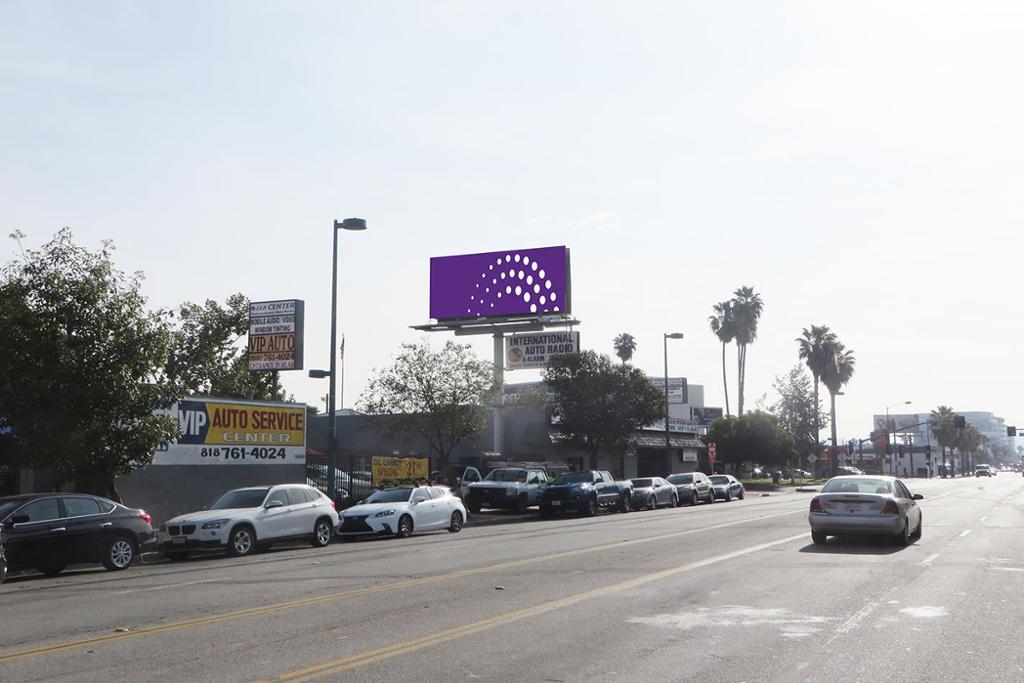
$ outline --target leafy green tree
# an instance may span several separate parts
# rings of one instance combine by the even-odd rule
[[[426,341],[402,344],[398,356],[390,367],[376,370],[360,400],[361,409],[370,413],[387,415],[391,418],[380,422],[379,427],[385,434],[396,437],[414,435],[421,437],[438,456],[438,466],[448,465],[451,452],[458,445],[470,439],[486,427],[486,406],[492,402],[496,394],[496,375],[493,363],[478,359],[470,346],[449,340],[441,350],[435,352]]]
[[[792,435],[781,427],[778,417],[765,412],[756,410],[741,416],[727,416],[714,421],[703,438],[705,444],[712,442],[716,444],[718,461],[733,465],[734,468],[743,462],[750,462],[765,466],[780,466],[793,457],[795,450],[795,443]]]
[[[835,397],[853,376],[855,369],[855,359],[854,352],[845,348],[842,343],[835,339],[830,342],[826,347],[830,353],[830,360],[825,366],[822,381],[830,392],[831,440],[833,449],[832,468],[835,473],[839,464],[836,456],[838,445],[837,440],[836,407]]]
[[[634,336],[628,333],[622,333],[615,337],[613,344],[616,351],[616,355],[620,358],[623,364],[627,363],[632,358],[637,346]]]
[[[141,290],[141,275],[128,276],[114,267],[110,241],[95,253],[75,243],[71,230],[65,227],[47,244],[6,265],[0,276],[0,429],[10,428],[7,446],[23,461],[56,471],[73,480],[77,491],[95,493],[119,500],[115,479],[151,462],[156,448],[179,435],[176,420],[153,412],[177,401],[176,387],[163,374],[171,339],[166,313],[148,311]]]
[[[813,377],[814,404],[819,404],[819,386],[820,380],[831,360],[829,348],[837,339],[827,326],[818,326],[812,325],[809,330],[804,327],[801,337],[797,338],[800,359],[805,362]],[[820,439],[820,433],[822,426],[820,420],[815,425],[815,433],[816,441]]]
[[[636,430],[656,422],[665,416],[664,395],[640,370],[626,365],[614,366],[609,357],[590,351],[580,353],[557,356],[549,361],[543,380],[552,393],[553,414],[558,418],[562,436],[561,445],[582,450],[589,455],[591,468],[596,470],[598,454],[602,451],[624,453],[631,448],[633,435]]]
[[[222,397],[277,401],[290,400],[284,389],[277,371],[251,372],[248,368],[248,349],[245,340],[248,330],[249,299],[238,293],[228,297],[224,306],[213,300],[207,300],[203,305],[187,302],[181,305],[176,312],[177,324],[173,331],[173,341],[166,369],[167,377],[176,384],[183,395],[202,394]]]
[[[719,302],[713,306],[714,314],[709,317],[709,325],[712,331],[722,344],[722,374],[725,400],[726,416],[730,415],[729,397],[726,367],[726,346],[734,340],[736,335],[736,326],[731,301]]]
[[[754,292],[753,287],[743,286],[735,291],[731,304],[735,329],[735,340],[737,344],[738,378],[738,415],[743,416],[745,389],[745,373],[748,347],[756,340],[759,321],[763,311],[764,305],[760,295]]]
[[[806,457],[813,454],[817,455],[820,444],[818,433],[821,424],[829,424],[829,416],[821,408],[821,401],[814,393],[811,380],[807,375],[805,367],[798,362],[786,375],[776,376],[773,386],[779,397],[776,403],[771,406],[771,412],[778,417],[781,428],[793,436],[795,452],[802,463],[806,461]]]

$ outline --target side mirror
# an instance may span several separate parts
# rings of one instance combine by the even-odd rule
[[[31,521],[30,516],[23,514],[19,515],[16,515],[10,518],[7,522],[12,526],[18,524],[26,523]]]
[[[912,495],[912,499],[916,500],[920,500],[924,499],[924,495],[917,493],[916,493]]]
[[[265,509],[270,509],[282,507],[283,503],[279,500],[274,500],[269,502],[265,505]]]

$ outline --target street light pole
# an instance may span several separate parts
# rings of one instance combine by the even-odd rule
[[[896,470],[895,459],[896,450],[894,441],[896,432],[894,423],[892,426],[891,435],[891,439],[888,437],[889,433],[889,409],[899,405],[910,405],[911,401],[908,400],[895,403],[887,406],[886,409],[886,424],[885,426],[887,434],[887,450],[891,451],[890,456],[890,474],[895,474]]]
[[[330,343],[329,389],[328,410],[329,418],[328,441],[328,494],[333,502],[336,498],[337,486],[335,474],[337,459],[336,417],[335,413],[336,395],[337,356],[338,352],[336,346],[337,308],[338,230],[361,231],[366,229],[366,220],[358,218],[347,218],[342,221],[334,220],[332,258],[331,318]]]
[[[669,397],[667,347],[667,343],[668,339],[681,339],[685,336],[681,333],[663,333],[664,359],[664,381],[665,403],[665,434],[666,456],[666,466],[671,470],[671,459],[670,455],[671,451],[670,438]]]

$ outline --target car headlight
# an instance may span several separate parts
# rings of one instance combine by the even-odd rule
[[[394,515],[396,511],[393,509],[389,509],[387,510],[381,511],[371,516],[374,518],[380,518]]]
[[[206,522],[201,525],[201,529],[205,530],[214,529],[220,529],[226,525],[231,521],[228,519],[219,519]]]

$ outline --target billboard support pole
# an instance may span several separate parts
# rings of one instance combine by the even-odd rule
[[[497,394],[494,403],[493,436],[493,450],[497,453],[503,453],[503,414],[504,392],[504,332],[495,332],[493,336],[493,359],[495,371]]]

